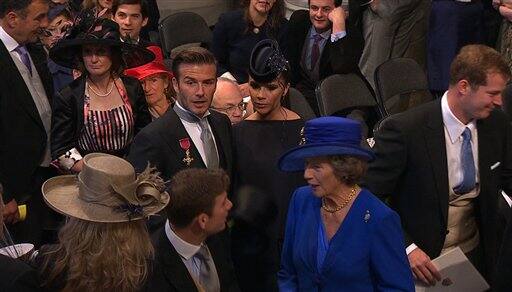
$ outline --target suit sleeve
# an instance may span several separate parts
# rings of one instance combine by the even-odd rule
[[[136,173],[142,173],[148,165],[148,162],[152,167],[156,167],[159,172],[163,171],[159,162],[160,161],[159,157],[162,157],[159,150],[155,145],[154,141],[152,141],[146,132],[142,131],[136,135],[130,148],[129,153],[125,160],[129,161],[135,169]]]
[[[229,71],[229,45],[228,41],[229,37],[229,24],[227,20],[225,15],[221,15],[213,31],[213,38],[211,51],[212,51],[217,61],[217,75],[219,76]]]
[[[359,72],[359,60],[362,54],[364,43],[363,35],[360,29],[355,26],[347,26],[347,35],[344,37],[334,42],[330,47],[330,51],[329,53],[333,74],[345,74]]]
[[[375,145],[373,149],[375,156],[375,160],[369,164],[368,172],[363,183],[370,191],[382,200],[386,202],[396,191],[399,182],[406,169],[407,161],[407,143],[403,129],[401,129],[397,121],[391,117],[383,122],[381,129],[375,134]],[[404,229],[404,234],[407,246],[414,243],[408,234]]]
[[[512,196],[512,127],[508,121],[504,121],[505,129],[503,132],[504,139],[504,143],[505,143],[503,152],[504,156],[503,161],[503,166],[501,174],[501,188],[510,196]]]
[[[279,291],[284,292],[289,292],[298,291],[298,284],[297,273],[294,265],[293,258],[293,254],[295,231],[296,216],[301,214],[295,214],[297,211],[296,200],[297,194],[296,190],[292,197],[288,211],[286,224],[285,235],[283,246],[281,261],[281,267],[278,273],[278,281]]]
[[[76,125],[77,121],[73,114],[73,107],[75,107],[75,103],[73,101],[71,90],[67,87],[54,95],[52,114],[51,141],[51,147],[52,159],[57,159],[71,149],[76,148],[77,144]]]
[[[376,291],[414,291],[414,286],[412,274],[407,257],[405,253],[403,238],[401,233],[400,220],[396,213],[390,212],[388,215],[374,225],[371,242],[370,259],[370,265],[372,273],[374,276]]]

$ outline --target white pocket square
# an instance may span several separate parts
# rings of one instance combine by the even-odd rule
[[[490,169],[493,170],[497,168],[501,163],[502,162],[497,162],[491,166]]]

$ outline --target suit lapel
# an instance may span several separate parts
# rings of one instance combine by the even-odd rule
[[[429,155],[431,167],[435,181],[435,185],[440,206],[440,209],[444,219],[443,222],[447,222],[449,186],[446,151],[446,145],[444,131],[444,127],[441,110],[441,106],[440,101],[435,103],[435,110],[430,117],[428,122],[424,129],[424,137],[428,154]]]
[[[160,261],[161,261],[164,276],[171,285],[175,287],[177,291],[197,291],[197,288],[194,282],[180,256],[177,252],[174,247],[170,242],[167,237],[164,230],[162,228],[160,235],[157,254],[161,257]]]
[[[5,80],[1,81],[11,85],[13,90],[11,93],[11,98],[15,98],[19,100],[20,105],[33,120],[43,130],[45,130],[37,109],[35,104],[21,74],[12,59],[10,54],[5,46],[1,40],[0,43],[0,67],[3,72],[2,76],[5,76]]]
[[[179,161],[184,167],[207,168],[192,140],[186,130],[183,124],[175,112],[171,107],[165,115],[169,115],[168,124],[166,128],[173,129],[173,133],[169,133],[163,136],[163,140],[164,139],[175,154]],[[182,149],[180,145],[180,140],[188,138],[190,143],[190,157],[194,159],[192,161],[189,166],[185,161],[182,160],[186,158],[186,150]]]

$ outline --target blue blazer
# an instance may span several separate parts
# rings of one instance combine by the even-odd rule
[[[361,291],[414,291],[414,286],[412,274],[406,254],[399,216],[368,191],[363,189],[355,200],[342,224],[330,242],[325,259],[321,268],[317,269],[318,229],[322,222],[320,216],[321,200],[314,196],[310,187],[306,186],[296,190],[290,203],[288,214],[281,264],[281,269],[278,275],[280,291],[348,291],[352,292]]]

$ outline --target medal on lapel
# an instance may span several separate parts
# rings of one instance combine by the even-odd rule
[[[191,147],[190,139],[188,138],[184,138],[179,140],[180,147],[185,151],[185,157],[182,161],[188,165],[186,166],[190,166],[191,162],[195,159],[190,155],[190,145]]]

